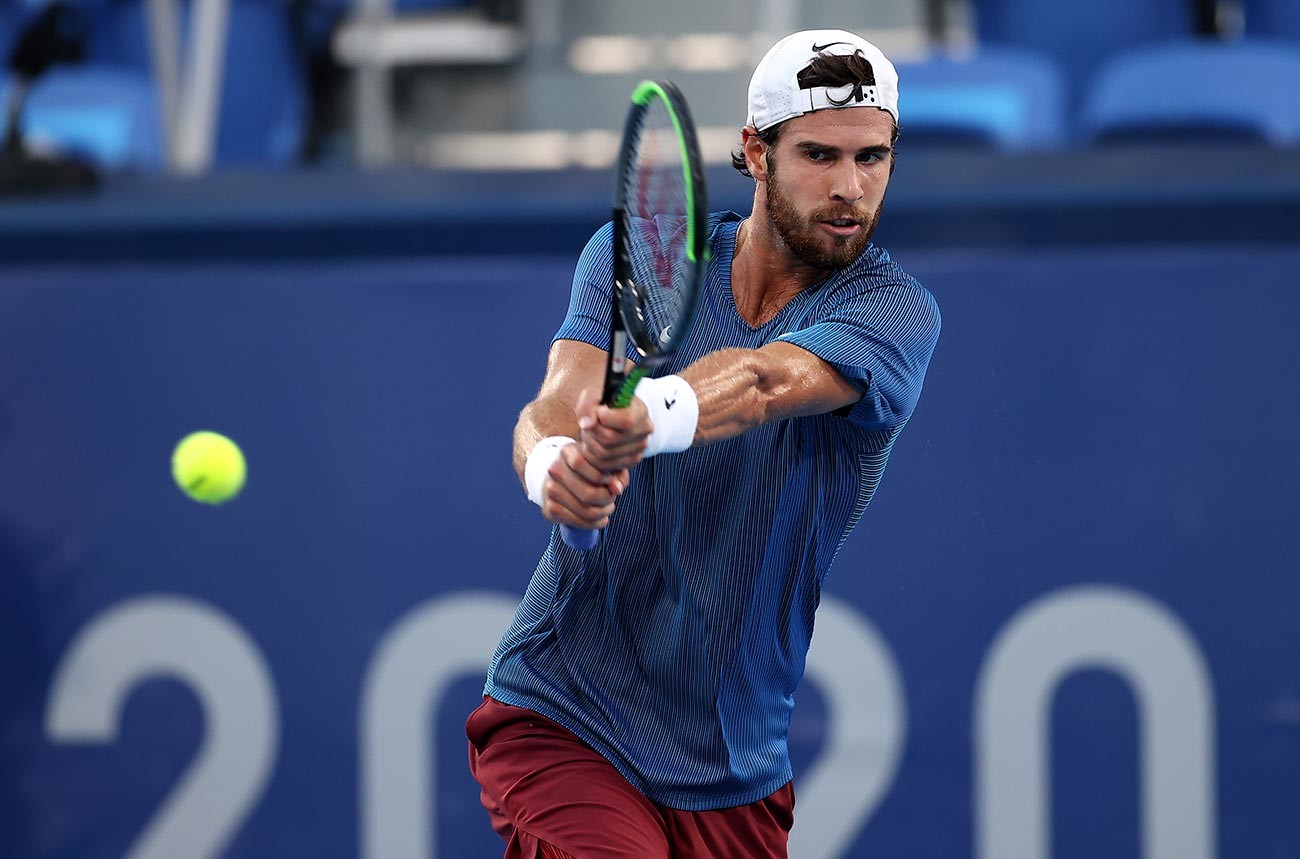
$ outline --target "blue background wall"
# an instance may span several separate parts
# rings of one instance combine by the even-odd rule
[[[427,856],[486,857],[500,854],[464,765],[463,719],[479,697],[482,667],[545,541],[545,524],[522,496],[508,462],[513,417],[537,387],[550,335],[561,320],[577,245],[545,253],[238,262],[195,260],[9,264],[0,272],[0,645],[0,855],[122,857],[172,796],[206,741],[228,736],[216,758],[246,761],[248,779],[204,763],[215,779],[199,817],[211,822],[232,806],[214,841],[226,856],[396,856],[415,841]],[[1300,856],[1300,588],[1295,571],[1300,548],[1300,390],[1294,382],[1300,243],[1000,248],[977,251],[902,245],[895,255],[937,295],[945,324],[918,412],[900,441],[878,497],[831,571],[821,672],[802,687],[793,735],[801,803],[796,856],[1032,856],[1032,848],[980,848],[980,832],[1009,826],[1011,843],[1032,845],[1034,818],[1017,804],[980,802],[1022,756],[985,743],[979,701],[992,721],[1015,719],[1017,705],[990,679],[995,656],[1023,619],[1064,617],[1092,598],[1117,619],[1085,630],[1118,658],[1081,658],[1046,690],[1051,773],[1046,833],[1053,857]],[[249,456],[250,482],[236,502],[213,509],[186,500],[170,481],[168,455],[181,435],[202,427],[232,435]],[[74,742],[52,713],[89,713],[95,679],[129,666],[117,726],[96,742]],[[1133,663],[1204,668],[1204,713],[1194,689],[1144,690]],[[404,725],[396,711],[427,725],[428,748],[408,747],[404,764],[367,737],[367,725]],[[1193,772],[1143,817],[1142,779]],[[1120,620],[1130,608],[1177,640],[1174,654],[1152,650],[1153,636]],[[78,644],[107,621],[118,631],[74,666]],[[1172,825],[1184,840],[1161,855],[1142,832]],[[1180,815],[1198,802],[1200,771],[1214,811],[1208,824]],[[201,657],[223,643],[249,673]],[[408,795],[420,816],[366,800]],[[1172,758],[1142,759],[1162,736],[1179,752]],[[383,662],[406,642],[427,660]],[[209,680],[231,700],[205,700],[194,691]],[[1159,721],[1162,694],[1187,718]],[[440,686],[424,670],[446,666]],[[394,686],[375,682],[387,663]]]

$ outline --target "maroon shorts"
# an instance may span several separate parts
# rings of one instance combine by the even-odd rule
[[[789,830],[793,822],[794,792],[790,782],[767,798],[743,806],[702,812],[680,811],[655,804],[630,784],[606,759],[562,726],[534,712],[487,699],[467,719],[470,770],[482,788],[481,801],[488,811],[495,831],[507,842],[505,859],[532,859],[566,854],[583,859],[786,859]]]

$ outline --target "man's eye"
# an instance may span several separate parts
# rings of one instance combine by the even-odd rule
[[[818,161],[823,161],[827,159],[827,153],[822,151],[810,150],[806,153],[809,160]]]
[[[875,163],[881,160],[881,155],[878,153],[873,152],[869,153],[864,153],[858,156],[858,161],[862,163],[871,164]]]

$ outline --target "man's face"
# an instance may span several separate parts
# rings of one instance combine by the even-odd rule
[[[857,108],[819,111],[789,120],[781,129],[774,146],[766,151],[766,207],[771,223],[795,259],[820,271],[842,268],[852,263],[867,246],[879,218],[891,172],[893,116],[877,109]]]

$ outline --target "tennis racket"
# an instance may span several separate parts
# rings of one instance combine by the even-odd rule
[[[706,242],[707,199],[696,132],[684,98],[674,85],[665,81],[644,81],[634,89],[622,139],[613,194],[613,272],[610,345],[602,403],[619,409],[630,405],[637,382],[669,358],[685,337],[695,309],[699,285],[708,257]],[[600,532],[561,526],[563,540],[575,550],[594,548]],[[628,361],[629,343],[636,350],[636,363]]]

